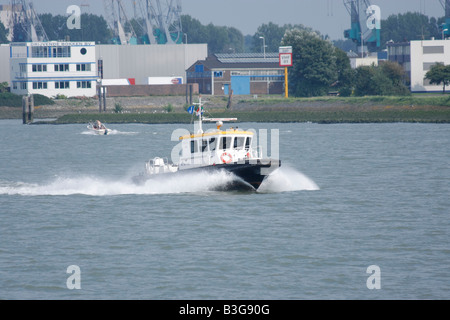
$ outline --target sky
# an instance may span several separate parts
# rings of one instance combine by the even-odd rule
[[[182,14],[186,14],[198,20],[205,25],[211,23],[217,26],[235,27],[245,35],[254,35],[260,25],[271,22],[281,26],[288,23],[293,24],[302,24],[320,32],[321,34],[330,36],[332,40],[344,39],[343,33],[345,29],[350,29],[350,15],[344,5],[344,0],[181,0],[182,8]],[[370,0],[371,5],[378,5],[381,10],[381,18],[386,19],[389,15],[408,12],[418,12],[423,13],[430,17],[444,17],[444,10],[439,0]],[[90,5],[81,7],[82,12],[103,15],[104,11],[103,0],[33,0],[34,7],[37,13],[48,13],[66,15],[66,8],[71,5]],[[124,4],[128,5],[128,18],[133,17],[133,0],[121,0]],[[9,0],[0,0],[0,4],[8,4]],[[159,0],[164,3],[169,0]]]

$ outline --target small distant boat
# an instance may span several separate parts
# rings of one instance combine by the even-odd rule
[[[108,128],[102,123],[98,120],[97,120],[93,123],[89,123],[87,127],[89,130],[97,134],[101,135],[105,135],[109,134],[112,130]]]

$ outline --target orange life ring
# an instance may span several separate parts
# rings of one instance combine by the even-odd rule
[[[227,164],[232,162],[232,158],[231,154],[230,154],[226,152],[224,152],[221,156],[220,158],[223,163],[227,163]],[[224,158],[226,157],[227,159]]]

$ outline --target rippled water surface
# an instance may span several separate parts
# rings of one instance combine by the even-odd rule
[[[240,123],[242,129],[279,129],[280,154],[283,164],[264,184],[259,192],[215,192],[214,188],[231,178],[222,174],[189,176],[183,179],[170,179],[140,186],[134,185],[129,178],[142,171],[145,161],[154,156],[169,156],[177,142],[169,140],[174,129],[190,126],[128,124],[110,125],[114,133],[107,136],[90,135],[85,125],[23,125],[17,120],[0,120],[0,299],[448,299],[450,295],[448,266],[450,262],[449,234],[450,180],[450,127],[446,124],[343,124],[337,125]],[[72,274],[66,270],[71,264],[79,267],[81,289],[68,290],[67,281]],[[367,289],[368,266],[378,265],[380,289]]]

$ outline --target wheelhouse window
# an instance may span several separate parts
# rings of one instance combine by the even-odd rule
[[[191,153],[195,153],[198,152],[198,140],[191,140]]]
[[[251,139],[250,137],[246,137],[245,146],[245,150],[249,151],[248,150],[250,149],[251,143]]]
[[[222,137],[220,138],[219,149],[225,150],[230,148],[231,146],[232,141],[232,137]]]
[[[212,137],[214,138],[210,138],[208,142],[209,146],[209,150],[211,151],[215,151],[216,147],[216,138]]]
[[[201,152],[209,151],[208,150],[208,141],[206,140],[202,140]]]
[[[233,145],[235,149],[243,149],[244,147],[245,137],[236,137],[234,140],[234,145]]]

